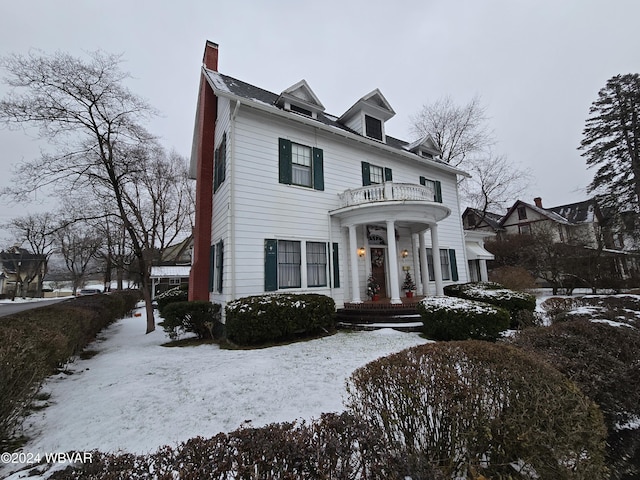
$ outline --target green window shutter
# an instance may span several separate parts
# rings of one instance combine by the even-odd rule
[[[323,150],[318,148],[313,147],[313,189],[323,191],[324,189],[323,163]]]
[[[451,279],[454,281],[458,281],[459,278],[457,268],[456,258],[456,254],[454,249],[450,249],[449,252],[450,261],[451,275]]]
[[[264,271],[265,275],[265,286],[264,284],[265,291],[275,291],[278,287],[278,280],[277,275],[278,269],[277,246],[277,240],[273,239],[265,239],[264,243],[265,251],[265,267]]]
[[[291,164],[292,158],[291,143],[288,139],[279,138],[279,183],[287,184],[291,184],[292,180],[292,168]]]
[[[338,243],[333,243],[332,259],[333,259],[333,288],[340,288],[339,262],[339,256]]]
[[[422,176],[420,176],[419,179],[421,185],[425,186],[426,184],[426,178]]]
[[[362,170],[362,180],[363,186],[367,186],[371,184],[370,177],[370,164],[367,162],[362,161],[364,162],[361,162]]]
[[[439,181],[435,181],[435,188],[436,192],[435,199],[436,202],[442,203],[442,195],[441,182]]]
[[[215,246],[211,244],[210,249],[210,257],[209,262],[210,266],[209,275],[209,292],[213,292],[214,288],[215,262]]]
[[[224,245],[222,240],[220,240],[217,245],[216,248],[217,282],[217,292],[222,294],[223,288],[223,273]]]
[[[391,168],[386,168],[385,166],[384,171],[384,180],[389,182],[392,181],[392,172]]]
[[[214,193],[216,193],[221,182],[220,183],[219,176],[220,175],[219,168],[219,152],[217,148],[214,152]]]

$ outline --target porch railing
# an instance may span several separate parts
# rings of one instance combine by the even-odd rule
[[[430,187],[416,184],[386,182],[382,184],[376,184],[354,189],[350,189],[338,194],[341,202],[341,208],[369,203],[387,201],[424,201],[433,202],[435,197],[434,189]]]

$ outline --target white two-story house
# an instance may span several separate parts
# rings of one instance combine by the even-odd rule
[[[304,79],[276,94],[218,72],[218,45],[207,41],[204,56],[191,162],[191,174],[197,181],[193,263],[190,284],[190,297],[224,304],[240,297],[276,292],[325,294],[333,298],[338,306],[367,302],[367,282],[372,274],[380,285],[382,301],[400,305],[405,294],[401,287],[408,271],[417,285],[417,295],[441,295],[447,283],[468,281],[467,262],[456,178],[465,174],[438,159],[439,152],[429,137],[409,144],[386,134],[385,123],[396,114],[381,92],[377,89],[363,96],[339,116],[326,113],[323,104]]]

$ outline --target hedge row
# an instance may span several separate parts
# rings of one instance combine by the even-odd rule
[[[209,339],[221,337],[222,331],[222,325],[220,322],[220,317],[221,305],[212,303],[207,301],[182,301],[166,304],[162,313],[163,318],[162,327],[173,341],[186,332],[193,333],[200,339]]]
[[[335,302],[328,296],[317,294],[275,294],[241,298],[228,303],[225,310],[226,315],[225,324],[227,338],[232,342],[239,345],[257,345],[290,340],[334,330],[335,326]]]
[[[419,470],[409,465],[405,457],[392,456],[375,432],[365,423],[348,414],[342,414],[323,414],[319,420],[308,424],[282,423],[259,428],[240,429],[227,434],[221,433],[210,439],[194,438],[174,448],[167,446],[150,455],[92,453],[92,462],[53,473],[50,480],[128,480],[133,478],[164,480],[187,479],[241,479],[264,480],[284,479],[297,480],[323,479],[346,480],[403,480],[413,472],[415,479],[445,480],[427,464]]]
[[[134,308],[140,296],[138,291],[113,292],[108,295],[96,295],[75,298],[53,305],[30,310],[2,318],[0,322],[0,336],[3,340],[0,344],[0,383],[0,447],[8,447],[23,414],[28,407],[32,398],[45,378],[67,362],[70,357],[78,353],[93,340],[98,332],[117,319],[121,318]]]
[[[536,305],[536,301],[535,296],[527,293],[506,289],[502,285],[492,282],[472,282],[470,283],[449,285],[444,288],[445,295],[488,303],[502,308],[508,311],[510,315],[510,324],[511,328],[520,328],[535,325],[537,322],[533,315]]]

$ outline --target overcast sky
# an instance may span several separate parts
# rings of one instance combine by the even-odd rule
[[[640,57],[637,22],[640,17],[640,2],[633,0],[329,0],[311,2],[298,0],[245,1],[187,0],[112,0],[108,2],[88,0],[0,1],[0,56],[37,49],[47,52],[62,51],[78,56],[96,50],[123,54],[123,68],[134,76],[128,86],[162,113],[146,127],[160,138],[164,146],[188,157],[190,153],[200,68],[206,39],[220,44],[219,70],[223,73],[277,93],[304,78],[330,113],[340,115],[365,94],[378,87],[397,113],[386,125],[387,134],[410,141],[409,118],[425,104],[447,95],[461,105],[476,95],[481,96],[497,141],[495,149],[521,168],[529,168],[534,175],[525,202],[540,195],[546,208],[588,198],[585,188],[593,176],[577,149],[589,108],[608,79],[617,74],[638,73]],[[39,153],[34,137],[19,131],[0,130],[0,187],[10,183],[12,166]],[[54,205],[49,199],[37,197],[43,204],[13,205],[0,198],[0,222]],[[7,92],[5,84],[0,85],[0,97]]]

